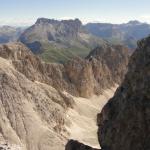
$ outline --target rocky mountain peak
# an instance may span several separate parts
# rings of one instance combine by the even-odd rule
[[[141,24],[141,22],[137,20],[132,20],[127,23],[128,24],[136,25]]]
[[[53,24],[59,23],[60,22],[54,19],[42,18],[38,18],[35,24],[44,24],[48,23]]]
[[[25,59],[26,56],[32,53],[30,51],[27,47],[23,46],[25,45],[19,42],[15,42],[13,43],[12,43],[0,45],[0,56],[6,59],[18,61],[17,60]]]
[[[82,22],[78,19],[73,19],[75,20],[69,19],[71,20],[62,20],[61,22],[68,25],[75,26],[79,28],[82,26]]]
[[[71,26],[76,25],[77,27],[81,27],[82,23],[79,19],[76,19],[72,20],[74,19],[66,20],[60,20],[59,22],[59,20],[44,18],[38,18],[35,24],[50,24],[57,25],[62,23],[63,24],[70,25]]]
[[[113,48],[114,52],[113,54],[105,53],[105,55],[97,55],[93,60],[89,56],[85,59],[78,57],[71,60],[67,63],[63,65],[59,64],[48,64],[41,61],[38,57],[34,56],[30,50],[21,43],[9,43],[11,44],[0,45],[0,56],[6,59],[9,59],[18,71],[25,75],[29,79],[33,81],[38,81],[44,83],[49,84],[58,90],[64,90],[75,96],[89,97],[95,94],[100,94],[104,88],[111,86],[116,83],[120,83],[122,80],[126,71],[126,68],[128,60],[128,52],[120,54],[117,50]],[[106,46],[107,49],[111,48],[111,46]],[[110,62],[115,61],[112,63]]]
[[[120,45],[109,45],[107,44],[100,47],[95,48],[94,50],[90,52],[88,56],[85,58],[88,59],[90,61],[94,62],[95,59],[100,61],[103,65],[107,65],[108,69],[111,70],[111,77],[115,77],[114,80],[116,83],[120,83],[123,80],[124,74],[126,71],[126,67],[128,63],[128,50],[127,48]],[[114,70],[114,68],[117,68],[117,70]],[[110,57],[111,59],[111,60],[109,59]],[[118,77],[120,78],[117,78]]]
[[[101,94],[105,90],[114,85],[118,82],[120,82],[125,73],[126,61],[129,55],[125,55],[121,61],[119,61],[120,54],[114,48],[114,55],[110,55],[110,58],[105,58],[103,54],[99,60],[96,56],[92,61],[88,58],[84,59],[79,57],[71,60],[67,64],[46,63],[36,56],[22,43],[10,43],[8,44],[0,45],[0,94],[0,113],[3,119],[0,118],[0,137],[5,140],[4,142],[12,143],[21,146],[23,145],[27,150],[50,150],[48,149],[55,150],[64,148],[68,134],[64,125],[66,116],[66,111],[74,107],[75,103],[73,96],[79,97],[77,96],[88,98],[96,94],[97,95]],[[115,56],[116,62],[110,69],[109,63],[104,59],[113,60]],[[91,148],[87,146],[77,142],[72,142],[79,147]],[[90,150],[96,150],[95,148]],[[112,46],[108,46],[108,48]]]
[[[97,58],[102,56],[107,55],[108,58],[110,56],[108,55],[113,55],[114,52],[115,54],[117,50],[118,54],[122,54],[120,53],[125,54],[126,53],[127,55],[128,51],[128,47],[127,49],[126,47],[121,45],[116,45],[107,44],[100,46],[96,47],[93,51],[91,51],[87,57],[88,58],[92,57],[96,57]]]

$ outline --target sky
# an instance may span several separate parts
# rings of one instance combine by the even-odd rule
[[[150,0],[0,0],[0,25],[26,26],[31,25],[35,22],[37,18],[43,17],[53,19],[70,19],[79,18],[83,23],[94,22],[125,23],[131,20],[138,20],[144,22],[150,23]]]

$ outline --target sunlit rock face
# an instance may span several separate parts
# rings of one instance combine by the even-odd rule
[[[49,62],[55,62],[64,63],[73,58],[79,56],[83,58],[87,56],[91,49],[92,49],[99,45],[100,46],[108,42],[91,34],[84,29],[82,24],[80,20],[78,19],[62,20],[58,20],[43,18],[38,18],[35,24],[28,28],[20,35],[19,40],[20,41],[30,48],[32,52],[39,55],[44,61]]]
[[[101,94],[103,90],[113,86],[116,83],[120,83],[122,80],[126,71],[128,60],[128,54],[127,49],[122,46],[118,46],[106,45],[102,47],[98,47],[90,52],[86,59],[78,58],[73,59],[64,65],[61,64],[51,63],[48,64],[43,62],[39,58],[32,54],[30,50],[21,43],[17,43],[13,44],[2,45],[0,48],[0,56],[6,59],[11,60],[13,65],[17,70],[25,75],[29,79],[33,81],[37,81],[48,84],[60,91],[66,91],[75,96],[89,97],[95,94]]]
[[[64,126],[68,109],[73,107],[75,103],[70,94],[76,96],[89,97],[95,94],[99,95],[104,89],[114,85],[116,82],[120,83],[122,79],[122,75],[126,72],[126,68],[128,56],[125,50],[114,48],[110,45],[106,45],[105,47],[97,48],[91,52],[86,59],[78,58],[72,60],[65,65],[53,63],[46,63],[32,53],[26,46],[21,43],[8,43],[10,44],[0,45],[0,137],[8,144],[13,144],[23,148],[23,150],[62,150],[67,142],[68,133]],[[106,57],[107,53],[110,61],[111,58],[113,62],[115,59],[119,60],[111,64]],[[116,78],[111,76],[116,73]]]

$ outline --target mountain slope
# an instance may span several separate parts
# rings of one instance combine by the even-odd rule
[[[13,64],[17,70],[25,75],[29,79],[33,81],[37,81],[49,84],[58,90],[65,90],[73,95],[78,96],[89,97],[94,94],[100,94],[103,89],[113,86],[116,83],[120,83],[126,71],[126,67],[128,62],[128,54],[127,49],[121,46],[115,47],[107,44],[102,47],[98,47],[91,52],[86,59],[78,58],[72,60],[65,64],[66,65],[52,63],[48,64],[41,61],[38,57],[34,56],[30,50],[26,48],[23,44],[19,43],[13,44],[3,45],[2,44],[0,54],[2,58],[11,59]],[[115,62],[111,63],[111,60]]]
[[[84,57],[89,53],[90,49],[91,49],[99,45],[106,43],[105,41],[101,39],[90,34],[82,28],[82,24],[80,20],[77,19],[73,20],[64,20],[60,21],[56,20],[43,18],[39,18],[34,25],[25,30],[25,32],[20,36],[19,40],[23,43],[27,45],[35,54],[39,54],[45,61],[56,62],[66,62],[66,61],[71,59],[71,58],[79,56]]]
[[[150,83],[149,85],[150,79],[150,36],[138,42],[138,47],[130,58],[128,71],[123,82],[122,83],[115,93],[114,97],[109,100],[102,110],[97,116],[98,132],[98,139],[101,146],[101,150],[150,150],[150,134],[149,136],[150,128]],[[69,140],[66,146],[66,150],[95,150],[94,148],[90,147],[79,142],[73,140]]]
[[[98,136],[102,149],[119,150],[142,150],[140,149],[146,150],[150,149],[150,134],[149,136],[150,128],[150,72],[150,37],[148,37],[138,42],[138,47],[130,59],[129,65],[128,72],[125,77],[125,79],[119,88],[116,92],[115,95],[102,110],[101,114],[98,115],[98,123],[99,127]]]
[[[104,92],[104,90],[114,86],[116,82],[121,82],[123,73],[127,65],[128,55],[126,51],[123,47],[116,49],[110,45],[93,50],[86,59],[75,59],[65,65],[59,64],[48,64],[42,61],[29,50],[26,46],[21,43],[10,43],[8,44],[0,45],[0,137],[0,141],[8,142],[10,145],[15,144],[25,150],[59,150],[64,149],[66,141],[72,134],[70,130],[68,130],[68,123],[66,126],[67,115],[70,115],[69,110],[73,110],[81,114],[80,107],[76,101],[78,100],[69,94],[71,94],[75,96],[90,97],[95,94],[99,95]],[[109,62],[105,56],[109,52],[108,59],[116,59],[119,60],[113,63],[116,65],[109,66]],[[115,77],[111,77],[115,70],[117,73]],[[89,100],[87,100],[85,106],[88,107]],[[104,54],[98,57],[99,53]]]
[[[105,39],[114,44],[123,44],[127,46],[132,49],[135,49],[137,45],[137,41],[149,35],[150,33],[150,25],[146,23],[142,23],[138,21],[130,21],[130,22],[122,24],[118,24],[100,23],[90,23],[84,26],[92,34]]]
[[[66,104],[64,102],[63,98],[55,89],[50,86],[37,82],[33,82],[29,80],[22,74],[15,70],[15,69],[10,62],[4,59],[0,58],[0,75],[1,79],[0,90],[0,120],[0,131],[4,139],[5,139],[10,143],[18,145],[24,149],[31,150],[44,150],[42,149],[48,150],[50,146],[52,150],[59,150],[63,147],[65,140],[61,135],[54,130],[55,128],[59,130],[63,124],[64,117]]]

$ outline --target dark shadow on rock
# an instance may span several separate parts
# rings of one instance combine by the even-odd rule
[[[77,141],[73,140],[69,140],[67,144],[66,145],[65,150],[99,150],[101,149],[96,149],[89,146],[83,144]]]

